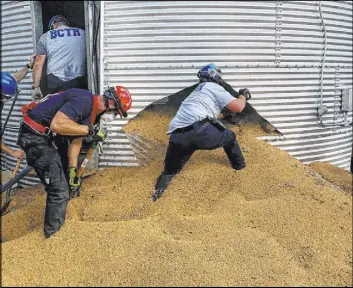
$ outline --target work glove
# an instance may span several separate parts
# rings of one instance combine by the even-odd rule
[[[69,181],[70,195],[70,199],[71,199],[76,196],[79,196],[79,190],[81,186],[81,177],[77,177],[77,168],[75,167],[70,167],[69,170]]]
[[[87,127],[89,128],[89,132],[87,136],[85,137],[85,141],[89,143],[94,142],[98,142],[103,141],[106,137],[107,132],[106,129],[102,128],[101,128],[97,125],[93,125],[91,124]]]
[[[242,89],[239,90],[239,95],[243,95],[246,99],[246,101],[250,100],[251,99],[251,95],[250,91],[246,88]]]
[[[32,100],[36,101],[42,99],[43,97],[43,95],[41,91],[40,87],[35,87],[37,88],[34,88],[32,95]]]

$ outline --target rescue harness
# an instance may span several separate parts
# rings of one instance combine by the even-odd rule
[[[45,126],[33,120],[29,115],[30,112],[40,104],[44,102],[51,97],[58,94],[62,92],[63,91],[61,91],[54,94],[50,94],[45,97],[39,101],[33,101],[21,107],[21,111],[24,117],[23,118],[23,123],[24,123],[34,132],[42,136],[55,136],[55,132],[51,131],[50,127]],[[93,100],[93,104],[91,116],[90,121],[91,124],[94,125],[98,114],[102,112],[101,111],[105,109],[105,108],[99,101],[97,95],[94,95]]]
[[[39,101],[33,101],[21,107],[21,111],[24,117],[23,118],[23,123],[27,125],[33,132],[42,136],[46,136],[48,137],[54,134],[50,129],[50,128],[39,123],[30,118],[29,113],[41,103],[45,102],[50,96],[57,95],[55,94],[50,94],[45,97]]]

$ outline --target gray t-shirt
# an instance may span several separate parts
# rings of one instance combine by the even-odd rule
[[[171,133],[176,129],[185,127],[190,125],[207,117],[216,118],[224,107],[230,103],[231,101],[235,99],[233,96],[222,87],[215,83],[211,82],[204,82],[199,85],[182,103],[176,115],[170,123],[169,128],[167,134]]]
[[[36,53],[38,55],[47,55],[47,75],[52,74],[64,81],[68,81],[78,77],[84,77],[86,74],[86,56],[85,35],[85,31],[81,29],[64,26],[59,27],[61,28],[50,30],[41,36],[38,43]]]

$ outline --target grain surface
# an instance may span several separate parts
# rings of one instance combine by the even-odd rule
[[[110,168],[99,172],[84,181],[80,197],[70,201],[65,226],[51,238],[45,239],[43,233],[43,217],[45,202],[45,194],[41,185],[16,191],[8,213],[2,219],[2,286],[229,286],[352,286],[352,194],[347,192],[352,189],[352,174],[328,164],[317,163],[306,166],[285,152],[255,138],[265,133],[258,127],[246,125],[234,128],[248,167],[238,172],[233,172],[222,149],[211,151],[197,151],[180,174],[175,177],[161,198],[153,204],[151,197],[156,179],[163,168],[164,153],[168,142],[166,132],[170,118],[164,114],[141,113],[140,117],[130,121],[124,129],[131,136],[143,137],[150,146],[151,158],[146,166],[130,168]]]

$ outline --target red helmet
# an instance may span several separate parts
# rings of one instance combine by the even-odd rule
[[[120,100],[122,108],[126,112],[130,109],[132,104],[132,100],[131,95],[127,88],[126,88],[122,86],[116,86],[115,89],[116,94]]]
[[[110,87],[105,91],[103,95],[106,99],[108,101],[107,103],[107,107],[109,107],[109,100],[113,100],[113,101],[118,113],[122,116],[127,117],[127,113],[126,112],[131,108],[132,100],[131,95],[127,88],[126,88],[122,86],[116,86],[114,90],[114,87]]]

